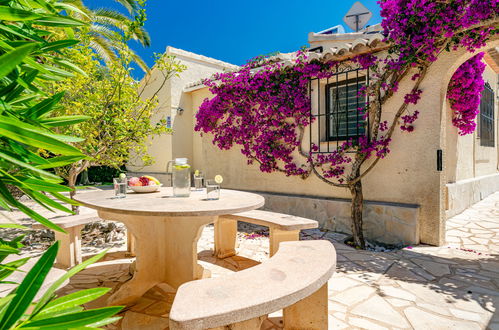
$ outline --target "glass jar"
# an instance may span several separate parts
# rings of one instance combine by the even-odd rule
[[[190,195],[191,181],[190,166],[187,162],[187,158],[176,158],[173,167],[173,193],[174,197],[189,197]]]

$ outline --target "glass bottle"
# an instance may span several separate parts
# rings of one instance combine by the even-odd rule
[[[191,178],[190,171],[190,166],[187,162],[187,158],[176,158],[173,167],[173,193],[174,197],[190,197]]]

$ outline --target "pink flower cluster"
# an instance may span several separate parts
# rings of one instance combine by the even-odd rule
[[[393,43],[399,56],[392,65],[400,65],[427,61],[435,61],[442,47],[442,42],[449,41],[448,47],[457,47],[464,46],[471,52],[483,46],[492,32],[492,27],[486,27],[473,28],[476,24],[497,16],[499,11],[499,2],[495,0],[449,0],[445,1],[425,0],[380,0],[381,13],[383,17],[382,26],[387,37],[387,41]]]
[[[389,152],[390,138],[381,134],[389,129],[387,121],[380,122],[378,135],[351,139],[340,143],[337,149],[328,154],[314,153],[319,147],[313,146],[305,164],[296,164],[296,156],[300,143],[300,132],[311,124],[309,86],[311,78],[327,78],[334,75],[337,62],[310,61],[304,52],[299,51],[292,65],[284,65],[272,57],[261,56],[250,61],[238,71],[218,74],[205,82],[214,97],[204,100],[197,113],[195,130],[213,135],[213,143],[221,149],[229,149],[237,145],[241,146],[241,151],[248,159],[248,163],[258,163],[262,172],[284,171],[288,175],[306,176],[313,170],[320,170],[324,178],[337,178],[340,183],[344,181],[345,168],[352,160],[350,150],[369,158],[373,156],[384,158]],[[374,82],[384,76],[380,70],[401,70],[413,67],[421,68],[428,62],[435,61],[439,52],[457,47],[464,47],[471,52],[483,46],[486,40],[496,31],[489,27],[474,27],[478,23],[492,18],[498,15],[498,0],[380,0],[382,22],[387,42],[391,45],[388,58],[380,59],[371,54],[357,56],[351,61],[364,69],[369,69]],[[475,129],[471,123],[476,115],[476,96],[480,89],[479,70],[470,70],[480,64],[474,58],[472,63],[459,70],[453,79],[454,86],[468,86],[467,91],[461,92],[456,87],[448,93],[456,115],[453,122],[464,133]],[[420,112],[414,111],[412,115],[402,116],[401,130],[409,132],[414,130],[413,124]],[[404,96],[405,104],[418,104],[423,91],[418,89]],[[382,91],[398,91],[398,81],[380,83]],[[359,94],[373,96],[377,94],[372,85],[363,88]],[[369,117],[368,109],[358,109],[365,117]],[[417,72],[410,79],[416,80],[421,77]]]
[[[402,131],[411,132],[414,130],[414,126],[412,124],[415,122],[418,117],[419,113],[419,111],[415,110],[417,111],[414,111],[413,115],[405,115],[401,117],[403,123],[400,127],[400,128]]]
[[[260,170],[264,172],[271,172],[283,167],[288,175],[307,175],[309,170],[293,163],[293,153],[300,143],[296,130],[310,125],[310,100],[308,96],[309,78],[319,76],[331,76],[331,63],[322,63],[317,61],[309,63],[304,60],[304,54],[299,51],[295,66],[285,67],[279,63],[260,61],[261,67],[254,69],[254,61],[250,61],[237,72],[232,72],[216,74],[213,80],[204,81],[215,96],[211,99],[206,99],[201,106],[196,116],[197,121],[195,130],[213,134],[213,143],[222,149],[230,149],[234,144],[242,146],[241,152],[252,161],[257,161],[260,165]]]
[[[484,88],[484,81],[482,76],[486,66],[483,61],[484,53],[479,53],[464,63],[457,69],[452,78],[448,88],[447,95],[453,114],[452,124],[459,129],[459,135],[464,135],[474,133],[476,126],[475,119],[479,112],[481,93]]]

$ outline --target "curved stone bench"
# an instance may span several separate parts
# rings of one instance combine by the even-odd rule
[[[216,278],[203,279],[186,283],[179,287],[169,315],[170,321],[170,329],[224,329],[224,325],[231,329],[259,329],[266,315],[283,309],[284,328],[293,329],[327,329],[328,313],[327,283],[334,272],[336,264],[336,253],[332,244],[324,239],[314,241],[283,242],[279,250],[273,257],[259,265],[245,270]]]
[[[280,243],[286,241],[295,241],[299,240],[299,234],[300,230],[318,228],[318,221],[291,215],[261,210],[253,210],[229,215],[220,216],[215,223],[215,255],[219,258],[225,258],[235,255],[235,248],[237,232],[237,221],[241,221],[269,227],[270,249],[270,256],[274,255],[278,248]]]

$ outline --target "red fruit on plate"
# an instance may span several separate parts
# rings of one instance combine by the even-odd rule
[[[142,186],[148,186],[150,181],[147,177],[141,176],[139,179],[141,183]]]

